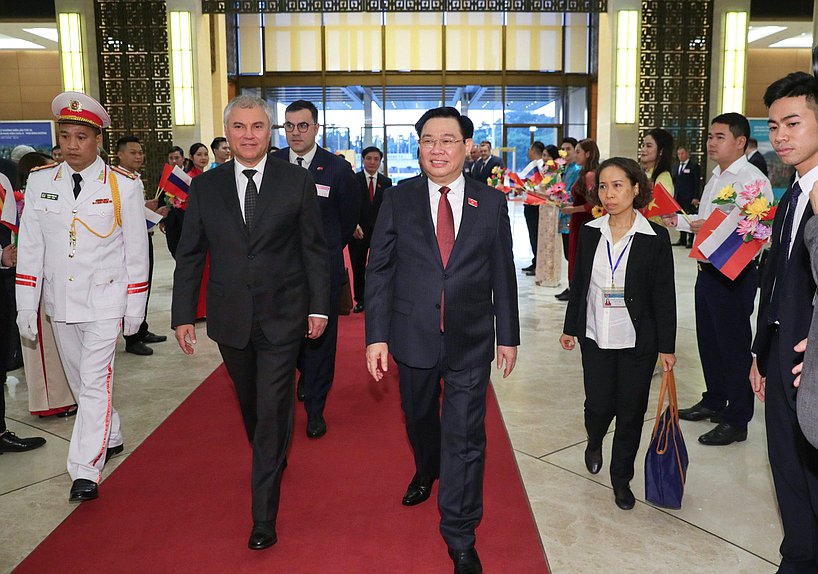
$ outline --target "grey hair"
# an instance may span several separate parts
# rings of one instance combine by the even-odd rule
[[[270,127],[272,131],[274,111],[267,101],[257,96],[248,94],[242,94],[232,99],[225,108],[223,115],[223,123],[226,129],[228,122],[228,118],[231,111],[235,108],[247,109],[258,108],[262,108],[268,117]]]

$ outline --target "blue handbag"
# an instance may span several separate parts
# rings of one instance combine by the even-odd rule
[[[681,509],[688,463],[688,455],[679,423],[678,408],[674,375],[672,370],[664,373],[658,402],[657,415],[645,461],[645,486],[646,500],[655,505],[672,509]],[[665,396],[667,396],[668,406],[663,411]]]

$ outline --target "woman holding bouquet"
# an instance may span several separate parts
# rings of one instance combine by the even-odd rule
[[[615,416],[616,421],[610,467],[610,473],[616,505],[625,511],[634,507],[635,498],[629,486],[639,445],[653,371],[658,355],[665,371],[671,370],[675,363],[676,314],[673,259],[669,236],[665,228],[646,219],[638,210],[649,204],[652,198],[652,184],[635,160],[618,157],[602,162],[596,182],[589,195],[590,202],[602,206],[608,213],[584,225],[581,232],[570,296],[560,343],[565,350],[572,350],[579,338],[584,375],[585,402],[584,417],[588,440],[584,457],[587,470],[594,475],[602,469],[602,442]]]
[[[580,174],[570,191],[573,199],[573,204],[562,208],[562,214],[570,215],[568,249],[568,264],[569,292],[573,275],[575,259],[580,238],[580,232],[583,225],[593,218],[591,211],[594,205],[588,201],[588,197],[595,185],[596,172],[599,166],[600,154],[597,144],[591,139],[582,139],[575,148],[575,161],[581,168]]]

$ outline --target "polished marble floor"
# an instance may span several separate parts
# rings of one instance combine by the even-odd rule
[[[556,574],[629,573],[773,573],[776,569],[781,531],[767,459],[762,405],[758,405],[746,442],[725,447],[703,447],[695,438],[712,427],[711,423],[682,423],[691,460],[683,508],[677,511],[662,510],[644,502],[642,458],[652,427],[660,377],[655,377],[633,488],[638,500],[635,509],[627,513],[615,507],[606,467],[595,477],[586,472],[582,458],[585,442],[582,415],[583,394],[579,351],[565,352],[558,345],[565,307],[552,296],[562,289],[536,286],[532,278],[519,274],[522,344],[516,369],[507,380],[496,379],[494,385],[552,571]],[[29,453],[0,455],[0,522],[5,540],[0,546],[0,572],[9,572],[74,509],[66,502],[70,482],[64,466],[73,420],[37,419],[28,414],[26,384],[21,370],[10,373],[5,388],[8,426],[20,436],[41,435],[48,439],[47,446]],[[161,423],[220,362],[216,346],[201,333],[194,358],[184,356],[172,341],[155,345],[152,358],[117,352],[115,404],[122,416],[126,453],[106,466],[106,476]],[[680,405],[687,406],[697,401],[704,385],[696,350],[692,290],[696,267],[683,248],[674,248],[679,312],[676,371]],[[172,263],[160,235],[156,242],[157,263],[149,319],[152,331],[170,336],[169,321]],[[518,269],[531,262],[521,205],[512,203],[512,220]],[[609,458],[610,440],[606,440],[605,460]]]

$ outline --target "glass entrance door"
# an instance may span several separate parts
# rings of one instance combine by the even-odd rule
[[[555,145],[559,147],[561,126],[538,124],[529,125],[507,124],[504,127],[504,147],[509,149],[502,152],[501,157],[506,165],[511,171],[518,172],[522,170],[529,164],[528,150],[533,141],[539,141],[546,145]]]
[[[397,184],[401,180],[418,175],[420,171],[418,160],[418,145],[414,126],[410,124],[386,124],[385,129],[385,166],[388,171],[387,175],[391,178],[393,184]]]

